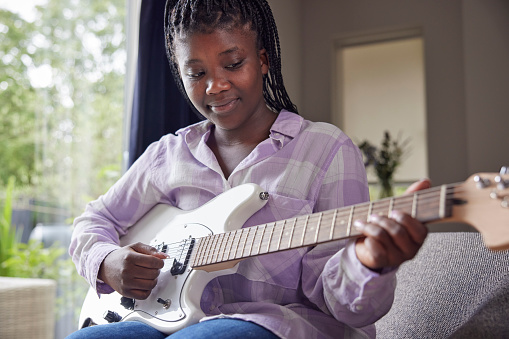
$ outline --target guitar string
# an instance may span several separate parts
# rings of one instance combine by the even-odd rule
[[[420,211],[426,203],[433,203],[432,211],[439,208],[436,193],[442,191],[441,187],[436,188],[415,193],[419,196],[418,203],[419,201]],[[393,199],[397,200],[397,209],[405,211],[405,209],[411,208],[414,203],[414,194],[410,194],[407,196],[402,196],[394,198]],[[245,250],[240,252],[240,257],[237,252],[232,259],[237,259],[258,254],[264,246],[267,250],[261,254],[270,252],[270,245],[262,236],[259,248],[253,248],[259,252],[253,254],[253,250],[248,251],[246,256]],[[366,214],[363,210],[370,207],[370,205],[378,205],[373,208],[373,210],[384,209],[385,206],[380,206],[384,201],[380,200],[372,203],[367,203],[356,205],[360,208],[356,208],[356,215],[366,216]],[[253,234],[244,239],[240,238],[238,241],[253,243],[257,239],[258,235],[257,231],[249,233]],[[300,224],[296,224],[293,230],[295,234],[300,236],[300,234],[307,224],[299,220]],[[447,185],[446,199],[451,197],[451,195],[460,193],[462,191],[458,190],[451,192],[455,187],[452,185]],[[208,263],[211,256],[212,256],[216,253],[208,253],[211,251],[206,251],[204,261]],[[350,211],[341,211],[340,213],[345,216],[350,216]],[[336,210],[322,212],[325,213],[329,213],[336,212]],[[225,250],[226,248],[219,245],[220,250]],[[391,198],[387,198],[385,202],[389,202],[390,203]],[[224,252],[217,256],[224,257]],[[299,247],[301,246],[291,246],[288,248]],[[273,230],[273,232],[277,226],[277,221]],[[258,227],[263,227],[268,225],[260,225]],[[333,240],[337,237],[333,237],[333,239],[326,239],[329,240]],[[314,227],[310,230],[314,232]],[[315,216],[320,215],[317,212]],[[227,257],[230,258],[231,254]]]
[[[232,259],[239,257],[248,256],[254,253],[252,247],[250,247],[246,255],[245,247],[239,252],[237,249],[235,254],[232,258],[231,253],[232,245],[229,250],[227,244],[223,246],[222,239],[216,236],[216,240],[211,240],[216,243],[204,252],[204,260],[206,263],[218,261],[211,257],[220,258],[224,258],[226,252],[229,255],[226,257]],[[254,254],[258,254],[262,252],[262,248],[266,248],[263,253],[270,252],[270,242],[263,238],[263,235],[259,235],[258,231],[251,231],[245,238],[239,237],[236,242],[240,242],[253,244],[256,240],[260,245],[254,248],[258,251]],[[304,235],[303,229],[304,229],[307,223],[300,221],[294,228],[294,233],[300,236],[300,234]],[[280,232],[283,230],[278,230],[278,225],[276,224],[269,233],[274,233],[275,230]],[[363,216],[366,214],[362,210],[359,214]],[[287,247],[292,247],[292,240]],[[327,222],[329,216],[326,215],[325,222]],[[379,209],[380,207],[375,206],[375,210]],[[434,205],[433,209],[439,208]],[[329,237],[324,240],[331,240]],[[314,231],[314,227],[309,230]],[[286,237],[288,235],[284,234],[282,235]],[[263,230],[263,227],[258,227]],[[327,229],[324,230],[328,233]]]
[[[200,255],[206,257],[202,261],[209,263],[211,258],[215,255],[218,258],[224,258],[225,252],[227,248],[227,244],[223,245],[224,239],[220,240],[216,234],[216,238],[212,241],[213,245],[207,247],[210,248]],[[368,208],[373,207],[373,211],[380,209],[385,210],[385,206],[379,206],[391,201],[390,197],[386,202],[382,200],[371,203],[366,203],[359,205],[359,208],[356,208],[356,215],[366,216],[365,209]],[[420,211],[427,202],[437,203],[436,196],[432,191],[442,190],[439,188],[434,190],[432,189],[426,191],[418,192],[419,196],[419,201]],[[403,210],[412,206],[413,204],[413,195],[409,195],[393,198],[397,200],[397,209]],[[253,243],[259,235],[257,231],[246,232],[247,236],[244,240],[240,235],[236,242]],[[260,244],[258,248],[254,247],[259,253],[264,246],[268,250],[262,253],[270,252],[269,249],[270,245],[262,236],[259,240]],[[238,257],[238,253],[231,259],[235,259],[252,255],[253,249],[244,254],[245,250],[245,245],[240,252],[240,257]],[[295,234],[300,234],[305,226],[297,223],[294,229]],[[272,224],[276,225],[271,232],[272,234],[278,225],[276,221],[267,225],[258,225],[257,228],[262,228]],[[341,214],[339,214],[341,220],[341,215],[345,216],[349,216],[350,212],[348,211],[340,211]],[[337,212],[336,210],[322,212],[324,213]],[[454,193],[458,193],[458,189],[456,192],[446,193],[450,195]],[[433,210],[439,207],[437,206],[433,206]],[[234,242],[237,236],[233,235]],[[227,258],[231,258],[231,251],[230,253]],[[230,251],[234,247],[230,245]],[[430,195],[432,195],[432,197],[425,198]],[[302,224],[302,219],[298,221]],[[237,247],[235,252],[239,252]],[[449,190],[454,187],[448,187]]]
[[[261,254],[270,252],[270,244],[263,236],[259,238],[258,230],[273,225],[272,230],[265,233],[270,234],[277,232],[282,233],[281,236],[288,232],[282,232],[283,225],[279,226],[277,221],[263,225],[258,225],[256,231],[244,232],[248,235],[243,239],[242,235],[238,234],[242,229],[232,231],[233,237],[229,235],[219,239],[219,236],[224,233],[213,235],[212,245],[200,255],[202,262],[208,262],[214,255],[218,258],[224,259],[228,243],[223,242],[225,238],[232,238],[232,243],[229,249],[228,259],[236,259],[246,256],[250,256],[253,251],[261,252],[263,248],[267,249]],[[414,201],[414,195],[418,195],[419,213],[425,208],[426,204],[433,204],[432,208],[426,210],[434,210],[439,208],[439,203],[437,193],[441,193],[442,187],[436,187],[404,196],[384,199],[372,202],[368,202],[357,205],[355,211],[354,215],[367,218],[366,210],[372,209],[372,214],[380,210],[379,214],[384,214],[385,209],[387,204],[391,205],[391,201],[395,202],[394,209],[410,212]],[[341,208],[340,209],[321,212],[324,218],[322,222],[325,225],[320,234],[329,232],[332,226],[327,223],[331,213],[335,213],[338,221],[344,223],[344,218],[350,216],[350,208],[345,209]],[[258,237],[259,246],[253,248],[245,255],[245,246],[239,251],[239,247],[234,245],[240,242],[249,243],[254,242]],[[453,195],[458,196],[462,191],[453,184],[446,186],[446,199],[450,199]],[[293,229],[294,233],[302,237],[302,231],[308,224],[302,224],[302,220],[297,217],[288,220],[298,219]],[[235,247],[235,256],[231,258],[231,250]],[[321,213],[316,213],[308,217],[318,216]],[[313,225],[310,233],[316,231]],[[335,237],[326,240],[333,240],[337,237]],[[337,221],[333,227],[337,227]],[[174,248],[178,252],[179,248]]]

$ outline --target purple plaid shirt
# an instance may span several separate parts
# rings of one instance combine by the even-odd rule
[[[98,268],[106,255],[118,247],[118,239],[155,204],[166,203],[184,210],[195,209],[228,189],[246,183],[256,183],[270,193],[269,202],[248,220],[244,227],[252,226],[364,202],[369,199],[366,175],[359,150],[343,132],[330,124],[310,122],[295,114],[282,110],[271,129],[269,138],[259,144],[237,167],[226,180],[214,155],[206,144],[212,125],[206,121],[181,129],[174,135],[167,135],[151,145],[139,159],[115,185],[104,195],[87,205],[85,212],[75,220],[75,229],[70,250],[78,270],[99,293],[113,292],[109,286],[97,281]],[[209,283],[202,296],[201,307],[208,317],[231,317],[251,321],[267,328],[282,338],[327,338],[374,337],[375,333],[373,323],[391,308],[395,284],[395,271],[380,275],[364,267],[356,258],[353,242],[337,241],[331,243],[256,257],[241,261],[236,274],[220,276]]]

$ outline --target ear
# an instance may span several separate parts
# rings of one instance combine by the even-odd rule
[[[262,74],[264,75],[268,74],[269,70],[269,61],[266,49],[263,48],[259,50],[260,67],[261,65]]]

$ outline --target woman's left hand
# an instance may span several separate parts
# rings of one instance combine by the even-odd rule
[[[394,267],[399,265],[415,256],[422,245],[427,235],[427,227],[420,222],[408,214],[397,211],[393,211],[389,217],[385,217],[377,215],[371,215],[370,219],[366,222],[356,221],[355,226],[366,236],[356,240],[356,254],[361,263],[372,270],[380,270],[386,267]],[[410,193],[431,187],[430,182],[427,178],[411,185],[405,192]]]

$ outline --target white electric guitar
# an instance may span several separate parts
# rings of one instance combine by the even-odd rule
[[[347,207],[246,228],[240,228],[250,216],[263,207],[269,197],[257,184],[246,184],[233,188],[193,211],[183,211],[167,205],[157,205],[138,222],[121,241],[122,245],[138,242],[147,243],[171,256],[158,278],[158,283],[147,300],[126,299],[116,292],[98,297],[94,289],[90,289],[84,303],[80,318],[80,326],[117,321],[141,321],[165,333],[170,334],[199,321],[205,315],[200,308],[200,299],[206,284],[217,276],[234,273],[240,260],[255,256],[319,244],[341,239],[361,236],[351,224],[358,219],[365,220],[369,214],[387,215],[393,210],[405,211],[424,223],[441,222],[463,222],[474,226],[483,236],[486,246],[495,250],[509,249],[509,173],[482,173],[472,176],[464,183],[441,186],[398,197]]]

